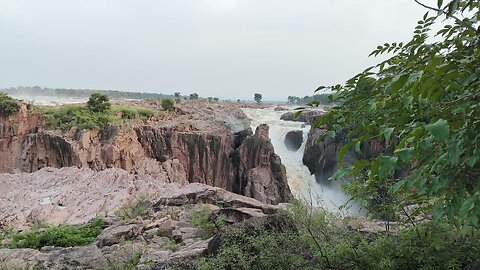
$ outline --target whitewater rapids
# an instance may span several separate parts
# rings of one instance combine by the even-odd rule
[[[318,183],[315,177],[303,163],[302,159],[310,126],[302,122],[284,121],[279,118],[286,111],[275,111],[272,106],[271,108],[262,109],[244,108],[243,111],[251,121],[251,127],[253,131],[261,124],[266,124],[270,127],[269,135],[276,154],[280,156],[281,160],[286,169],[288,184],[295,198],[302,200],[317,207],[321,207],[330,211],[343,215],[357,215],[361,212],[356,204],[349,203],[347,208],[342,206],[349,202],[349,198],[341,191],[339,182],[334,182],[327,185],[322,185]],[[301,130],[303,133],[303,142],[300,148],[296,151],[292,151],[288,150],[284,142],[286,134],[293,130]]]

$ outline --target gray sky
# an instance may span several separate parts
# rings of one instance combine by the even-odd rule
[[[253,98],[253,93],[260,92],[268,100],[285,100],[288,95],[309,96],[317,86],[341,83],[379,60],[366,57],[378,45],[387,42],[410,40],[414,27],[425,11],[411,0],[41,0],[0,0],[0,87],[40,85],[44,87],[106,89],[171,93],[179,91],[185,94],[197,92],[202,96],[217,96],[223,98]],[[425,3],[437,3],[429,0]]]

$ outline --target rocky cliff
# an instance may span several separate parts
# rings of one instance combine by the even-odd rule
[[[312,128],[309,132],[305,147],[303,158],[303,162],[309,169],[311,173],[316,175],[317,181],[326,181],[338,170],[338,155],[340,150],[344,144],[348,142],[345,133],[340,133],[334,138],[328,137],[323,141],[317,142],[318,137],[322,134],[324,130],[320,128]],[[379,154],[384,151],[384,147],[382,143],[377,141],[372,141],[370,142],[361,144],[361,154],[355,152],[353,147],[345,153],[343,162],[346,165],[350,164],[361,156],[363,158],[369,158]]]
[[[100,171],[109,168],[119,168],[138,175],[147,175],[156,178],[162,177],[163,182],[189,183],[197,182],[219,187],[256,198],[264,202],[273,203],[284,202],[291,197],[286,180],[285,171],[279,157],[274,154],[273,148],[268,138],[268,127],[252,137],[248,121],[239,108],[225,105],[207,105],[200,103],[182,104],[178,111],[161,119],[156,119],[146,123],[129,123],[118,125],[108,125],[99,131],[79,131],[65,134],[58,131],[44,130],[41,114],[29,112],[25,106],[16,114],[8,118],[0,118],[1,129],[0,172],[34,172],[45,167],[59,168],[72,166]]]

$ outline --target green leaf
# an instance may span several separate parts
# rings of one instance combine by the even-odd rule
[[[384,137],[387,142],[389,141],[392,133],[393,133],[394,129],[395,128],[391,128],[383,127],[381,129],[381,133]]]
[[[388,176],[392,174],[393,174],[398,158],[393,156],[381,156],[378,158],[379,164],[379,166],[378,175],[380,179],[384,179]]]
[[[470,210],[474,208],[477,197],[473,196],[464,201],[464,202],[461,207],[459,212],[460,216],[466,216]]]
[[[441,142],[445,142],[448,139],[449,135],[449,126],[448,121],[443,119],[439,119],[438,121],[432,124],[426,126],[426,129],[431,132],[435,139],[436,139]]]
[[[409,162],[410,159],[414,151],[414,148],[402,148],[394,151],[394,153],[399,155],[401,160],[406,163]]]

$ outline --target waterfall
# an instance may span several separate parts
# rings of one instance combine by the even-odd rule
[[[345,209],[340,209],[340,207],[349,201],[349,197],[342,192],[340,186],[341,182],[333,182],[326,185],[318,183],[314,175],[312,175],[308,169],[303,163],[302,159],[310,126],[302,122],[284,121],[279,118],[286,111],[276,111],[272,108],[260,109],[244,108],[243,111],[251,121],[251,127],[253,131],[261,124],[267,124],[270,129],[269,135],[276,154],[280,156],[282,162],[286,169],[288,184],[295,198],[302,200],[315,206],[321,207],[329,211],[344,215],[357,215],[360,213],[359,208],[356,204],[351,204]],[[303,131],[303,142],[300,148],[296,151],[288,150],[284,142],[286,134],[293,130],[299,130]]]

